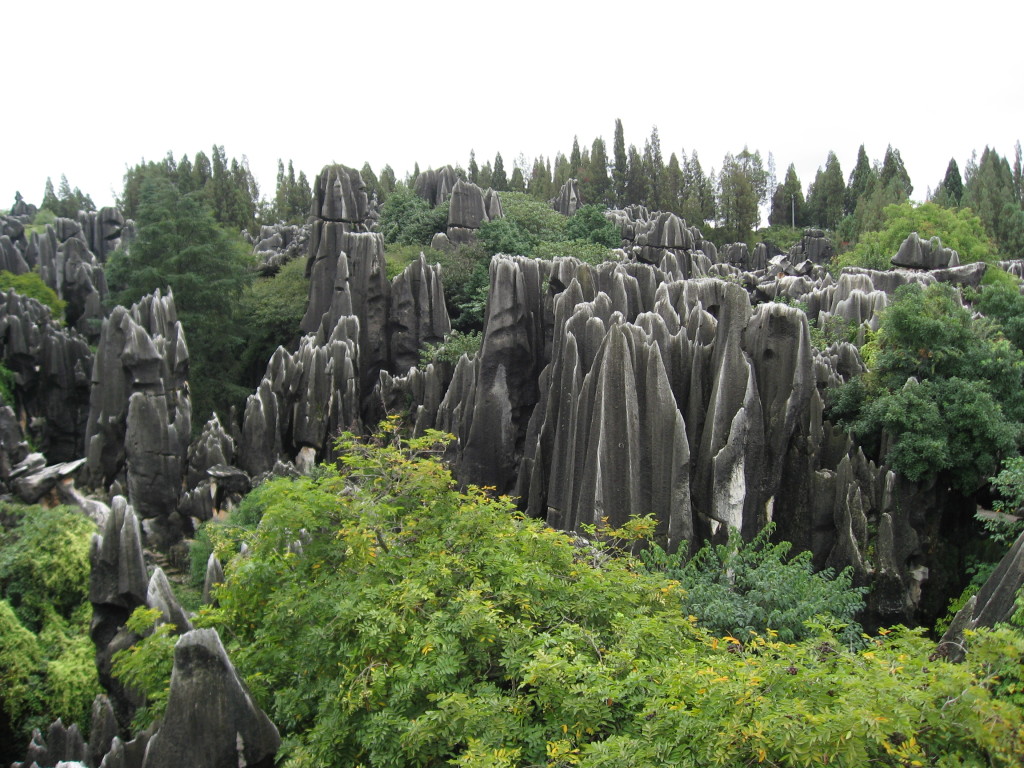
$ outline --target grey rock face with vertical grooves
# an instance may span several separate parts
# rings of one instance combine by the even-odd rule
[[[106,488],[121,478],[138,515],[151,520],[172,540],[181,534],[181,521],[175,512],[185,470],[191,420],[191,404],[187,389],[188,350],[171,293],[164,297],[158,290],[128,309],[118,306],[104,322],[92,372],[89,416],[86,428],[87,481],[95,488]]]
[[[551,202],[552,208],[565,216],[571,216],[581,207],[585,204],[580,194],[578,181],[575,179],[568,179],[561,187],[558,194]]]
[[[215,630],[201,629],[188,632],[179,639],[175,647],[174,661],[166,712],[159,730],[150,740],[142,768],[176,768],[187,765],[196,768],[235,768],[243,765],[249,768],[272,768],[281,741],[276,727],[255,703],[230,661]]]

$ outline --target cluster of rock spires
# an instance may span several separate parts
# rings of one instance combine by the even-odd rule
[[[102,302],[107,297],[107,286],[102,267],[110,253],[134,237],[134,224],[116,208],[107,207],[97,211],[79,212],[77,220],[58,218],[41,232],[35,231],[26,237],[25,225],[32,219],[29,214],[0,216],[0,269],[18,275],[36,270],[45,283],[67,302],[66,316],[69,324],[92,341],[97,337],[104,314]]]
[[[847,268],[836,278],[823,269],[833,250],[821,231],[811,230],[786,254],[762,244],[716,247],[676,215],[635,206],[607,213],[623,235],[617,261],[594,267],[567,257],[548,261],[508,255],[493,258],[482,348],[457,363],[419,366],[419,351],[450,333],[439,268],[420,258],[392,281],[386,277],[383,238],[373,230],[373,210],[357,170],[328,165],[316,179],[308,225],[264,228],[253,243],[268,273],[304,251],[311,290],[297,349],[277,349],[237,425],[212,418],[189,444],[188,347],[170,295],[157,293],[90,326],[97,349],[93,355],[83,329],[58,327],[39,303],[10,293],[0,296],[0,357],[16,375],[17,409],[0,408],[0,482],[32,502],[53,491],[84,508],[104,529],[93,545],[93,638],[106,695],[95,705],[90,745],[60,723],[33,739],[25,765],[80,761],[92,766],[157,766],[171,763],[271,765],[279,740],[273,726],[253,704],[214,633],[192,629],[159,567],[147,576],[141,538],[166,547],[270,474],[296,474],[333,455],[332,437],[344,429],[361,431],[389,412],[403,411],[418,431],[436,427],[457,436],[449,455],[459,480],[517,494],[524,509],[563,530],[653,512],[668,546],[694,545],[735,525],[748,537],[773,521],[781,538],[812,552],[816,567],[853,568],[857,583],[873,585],[866,625],[914,622],[941,613],[948,588],[959,576],[942,565],[953,560],[974,510],[932,483],[913,484],[869,460],[854,442],[825,419],[824,391],[865,370],[857,350],[898,287],[909,282],[978,285],[985,265],[959,266],[956,253],[912,235],[892,261],[905,269],[882,272]],[[153,606],[180,632],[169,709],[160,730],[121,741],[137,699],[109,675],[112,654],[138,640],[124,625],[133,608]],[[0,250],[68,275],[67,264],[101,265],[118,217],[97,215],[93,224],[59,221],[30,249],[13,217],[4,218]],[[448,226],[434,247],[468,241],[482,223],[501,216],[499,198],[444,169],[422,173],[415,190],[434,206],[449,200]],[[953,625],[958,631],[1005,617],[1007,599],[1024,580],[1020,543]],[[809,321],[821,328],[840,325],[844,336],[823,351],[810,344]],[[552,204],[567,216],[583,203],[572,181]],[[112,498],[110,506],[82,497],[66,479],[72,476]],[[205,593],[223,576],[211,560]],[[25,425],[46,457],[28,449]]]
[[[70,763],[95,768],[152,768],[185,765],[217,767],[227,765],[272,766],[281,741],[276,727],[256,704],[231,663],[215,629],[193,629],[189,617],[178,602],[163,571],[158,566],[147,577],[139,519],[123,497],[117,496],[102,513],[102,534],[94,535],[91,553],[92,566],[89,595],[93,608],[91,635],[97,649],[97,664],[101,682],[109,694],[99,695],[93,703],[89,743],[85,742],[77,725],[66,726],[57,719],[45,735],[35,730],[23,762],[13,764],[17,768],[35,765],[44,768]],[[123,740],[136,709],[144,703],[137,692],[124,687],[111,673],[113,655],[141,639],[124,626],[133,609],[143,606],[159,611],[158,624],[170,623],[177,638],[165,716],[150,728]],[[224,580],[218,561],[211,555],[204,595],[205,600],[214,582]]]

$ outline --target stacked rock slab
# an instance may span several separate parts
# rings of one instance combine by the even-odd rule
[[[129,499],[139,516],[150,521],[162,536],[173,542],[187,525],[176,512],[183,477],[191,423],[191,406],[186,383],[189,357],[184,335],[170,292],[165,297],[159,290],[128,309],[118,306],[104,322],[93,368],[89,416],[86,431],[87,480],[92,487],[106,489],[117,480],[127,490]]]
[[[460,180],[459,175],[450,164],[436,170],[430,169],[420,173],[416,178],[413,185],[413,191],[433,208],[445,202],[451,195],[456,185]]]
[[[437,234],[431,242],[431,247],[444,250],[456,245],[471,243],[475,241],[477,232],[483,223],[504,217],[499,196],[491,189],[483,190],[475,184],[461,179],[454,184],[451,193],[446,232]]]
[[[805,229],[800,241],[791,248],[789,252],[792,262],[797,263],[808,260],[817,265],[823,265],[831,261],[835,253],[830,239],[826,237],[824,231],[817,229]]]
[[[83,435],[85,431],[89,397],[88,372],[93,366],[93,355],[85,338],[76,332],[59,326],[54,322],[49,309],[34,299],[23,297],[11,290],[0,294],[0,358],[5,366],[14,373],[16,420],[28,426],[29,436],[50,461],[63,462],[76,459],[84,454]]]
[[[936,236],[926,241],[922,241],[917,232],[912,232],[901,245],[897,253],[892,257],[891,262],[896,267],[923,269],[942,269],[960,266],[959,257],[956,251],[943,247],[940,239]]]

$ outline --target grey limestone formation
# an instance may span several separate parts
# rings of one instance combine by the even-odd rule
[[[896,255],[892,257],[891,263],[896,267],[920,269],[943,269],[960,266],[959,257],[956,251],[943,247],[940,238],[934,237],[926,241],[922,241],[917,232],[912,232],[901,245]]]
[[[581,207],[585,204],[580,194],[578,181],[575,179],[568,179],[561,187],[558,194],[551,202],[552,207],[564,216],[571,216]]]
[[[119,209],[112,207],[105,207],[97,211],[79,212],[78,219],[80,226],[81,236],[89,249],[101,263],[105,263],[112,252],[134,236],[134,222],[127,220]]]
[[[272,768],[280,742],[278,731],[263,711],[257,706],[231,663],[215,629],[198,629],[185,634],[176,642],[167,709],[159,729],[151,738],[145,753],[143,768],[177,768],[188,765],[197,768],[234,768],[241,765],[250,768]]]
[[[390,367],[395,373],[403,374],[419,364],[419,351],[426,345],[441,342],[451,330],[450,322],[445,303],[440,265],[427,265],[423,253],[392,281],[389,314]]]
[[[37,206],[25,202],[19,190],[15,196],[15,201],[11,209],[11,216],[20,219],[27,219],[29,222],[35,216],[38,211]]]
[[[1024,278],[1024,259],[1017,259],[1013,260],[1006,260],[998,262],[998,266],[1005,271],[1019,278]]]
[[[708,276],[718,259],[717,251],[712,244],[703,239],[699,230],[687,226],[684,220],[670,212],[649,212],[643,206],[630,206],[625,209],[608,212],[609,218],[619,226],[623,239],[623,249],[630,259],[659,267],[661,271],[678,279],[687,279]]]
[[[998,623],[1007,622],[1016,609],[1016,598],[1024,583],[1024,534],[1021,534],[980,589],[957,614],[939,643],[938,652],[954,660],[963,660],[967,643],[964,637],[964,631],[981,627],[991,627]]]
[[[323,225],[332,224],[342,224],[350,231],[364,231],[369,209],[365,185],[358,171],[342,165],[325,166],[314,182],[310,216]],[[314,224],[313,237],[313,248],[315,251],[318,234],[316,223]]]
[[[205,605],[212,605],[216,607],[217,602],[213,595],[216,586],[224,582],[224,573],[223,568],[215,553],[211,552],[207,564],[202,595],[202,600]]]
[[[0,294],[0,359],[14,375],[15,401],[13,405],[17,421],[28,426],[28,435],[52,462],[74,461],[84,453],[82,440],[88,409],[88,371],[92,367],[93,357],[85,338],[74,331],[59,326],[53,321],[49,309],[34,299],[22,297],[12,291]]]
[[[835,254],[834,249],[831,242],[820,229],[806,229],[800,241],[790,249],[789,255],[793,263],[801,262],[808,260],[814,264],[823,265],[828,263]]]
[[[328,337],[319,332],[305,336],[294,354],[280,347],[273,355],[258,390],[247,400],[237,458],[238,466],[253,478],[271,473],[282,459],[292,459],[308,446],[320,457],[326,456],[332,435],[343,429],[361,428],[360,413],[359,349],[360,321],[353,315],[344,315],[334,326]]]
[[[503,217],[500,200],[497,193],[490,189],[483,190],[475,184],[461,179],[456,182],[451,191],[449,212],[446,231],[443,239],[439,236],[435,237],[438,247],[446,248],[456,245],[470,243],[475,241],[477,231],[483,223]]]
[[[41,768],[54,768],[59,765],[69,763],[82,764],[87,756],[88,748],[76,724],[66,727],[59,718],[49,726],[45,738],[38,728],[34,730],[24,761],[12,763],[12,768],[30,768],[34,766]]]
[[[253,243],[253,252],[259,259],[259,272],[264,275],[274,275],[284,264],[307,255],[312,226],[310,224],[298,225],[275,224],[262,226],[257,238],[250,238]]]
[[[338,238],[322,238],[311,252],[307,270],[310,275],[310,299],[301,326],[303,333],[319,333],[328,338],[337,324],[343,317],[356,316],[359,320],[360,373],[364,387],[369,389],[388,360],[388,345],[387,326],[391,287],[386,275],[383,237],[376,233],[354,233],[327,230]]]
[[[449,198],[460,179],[454,168],[450,164],[438,169],[428,169],[420,173],[416,178],[413,185],[413,191],[433,208],[445,202]]]
[[[172,294],[163,296],[159,290],[128,309],[118,306],[104,322],[93,368],[89,415],[86,430],[86,480],[92,487],[106,489],[117,480],[128,490],[129,499],[140,516],[150,520],[171,541],[181,536],[182,521],[176,509],[185,470],[191,420],[191,406],[186,383],[189,357],[184,333],[177,317]]]
[[[192,630],[192,623],[175,595],[164,571],[158,565],[153,571],[148,583],[146,597],[146,604],[148,608],[159,610],[161,615],[157,624],[172,624],[175,629],[175,634],[182,634]]]
[[[102,533],[93,536],[90,557],[92,566],[89,589],[89,600],[93,607],[93,616],[90,635],[96,648],[96,660],[100,681],[111,697],[111,702],[119,723],[126,724],[131,718],[135,707],[142,703],[135,695],[125,689],[111,674],[112,658],[117,651],[130,646],[138,638],[123,627],[134,609],[145,604],[149,587],[142,546],[141,523],[123,496],[113,498],[110,514]]]

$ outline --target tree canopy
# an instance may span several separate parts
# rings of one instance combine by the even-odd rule
[[[933,644],[907,631],[886,632],[850,650],[822,625],[805,641],[785,644],[772,629],[742,637],[709,633],[684,605],[688,584],[647,572],[623,550],[655,527],[642,517],[615,531],[599,525],[582,542],[515,513],[511,503],[470,487],[461,491],[435,457],[437,434],[404,442],[391,428],[367,443],[345,436],[340,467],[324,467],[313,477],[274,480],[255,489],[230,523],[210,527],[216,550],[228,563],[218,607],[197,620],[218,629],[254,696],[282,731],[285,765],[578,766],[809,764],[848,766],[950,761],[1011,766],[1021,746],[1021,709],[1009,698],[1000,698],[989,664],[1009,669],[1024,650],[1024,639],[1009,630],[979,635],[964,665],[928,658]]]
[[[141,189],[137,222],[138,235],[128,248],[115,251],[107,265],[107,279],[111,289],[111,302],[128,306],[156,289],[173,291],[179,318],[184,328],[191,358],[190,380],[194,414],[203,422],[215,410],[226,417],[230,406],[244,401],[249,389],[237,385],[237,373],[233,367],[242,338],[238,308],[241,294],[253,278],[251,249],[240,237],[219,226],[201,196],[197,193],[183,194],[168,179],[158,176],[146,180]]]

